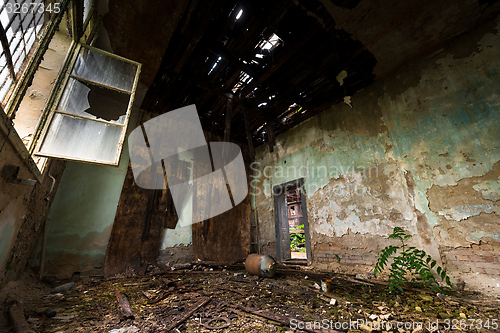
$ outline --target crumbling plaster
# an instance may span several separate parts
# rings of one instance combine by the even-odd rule
[[[496,164],[500,159],[500,102],[498,94],[500,87],[500,17],[454,40],[447,46],[426,58],[410,64],[391,77],[387,77],[352,97],[352,106],[338,104],[277,137],[273,153],[269,153],[267,144],[258,147],[253,180],[256,208],[258,213],[261,247],[275,242],[272,186],[304,176],[313,253],[317,244],[337,244],[347,249],[364,248],[376,253],[387,244],[386,238],[394,226],[401,226],[413,234],[413,242],[438,259],[442,256],[440,249],[458,246],[470,247],[472,243],[486,242],[498,247],[499,235],[492,230],[498,230],[499,218],[498,192],[500,171]],[[459,186],[463,182],[468,182],[468,192],[459,191],[453,196],[446,192]]]

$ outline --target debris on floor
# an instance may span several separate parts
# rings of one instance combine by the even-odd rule
[[[155,270],[153,274],[130,278],[81,278],[72,288],[53,295],[48,286],[39,289],[40,294],[31,301],[24,299],[23,308],[30,329],[35,332],[53,333],[88,332],[122,333],[151,332],[349,332],[455,332],[459,329],[468,332],[498,332],[500,308],[500,301],[493,299],[485,299],[485,295],[450,291],[448,295],[434,294],[427,290],[410,288],[399,294],[389,294],[383,282],[371,277],[370,282],[351,276],[312,271],[297,267],[277,266],[274,277],[270,278],[248,275],[242,264],[229,267],[211,265],[212,270],[193,270],[179,269]],[[319,287],[327,282],[326,292]],[[12,323],[8,330],[13,331]]]

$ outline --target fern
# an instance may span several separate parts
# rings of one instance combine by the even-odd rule
[[[402,287],[409,282],[421,284],[425,288],[429,288],[433,291],[443,291],[437,282],[432,270],[436,267],[436,271],[439,278],[452,288],[449,278],[443,268],[438,265],[434,259],[424,251],[413,247],[407,247],[405,241],[413,236],[407,234],[401,227],[395,227],[392,234],[387,238],[400,240],[401,245],[391,245],[384,248],[381,253],[375,266],[374,273],[375,277],[379,273],[383,272],[388,266],[389,259],[399,252],[399,254],[393,258],[390,269],[388,284],[389,291],[403,291]]]

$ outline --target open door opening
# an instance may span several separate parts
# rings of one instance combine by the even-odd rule
[[[276,238],[277,256],[278,261],[283,262],[306,265],[311,262],[311,257],[309,231],[307,218],[306,199],[303,184],[303,179],[299,179],[290,182],[278,185],[273,187],[275,211]]]

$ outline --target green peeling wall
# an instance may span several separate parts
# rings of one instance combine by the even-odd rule
[[[269,153],[267,144],[259,147],[253,169],[253,184],[260,231],[259,244],[264,253],[275,254],[275,227],[271,186],[304,177],[314,263],[331,264],[338,254],[341,264],[372,265],[387,242],[386,238],[395,226],[401,226],[413,234],[413,242],[457,272],[460,266],[468,267],[460,273],[480,273],[493,275],[500,266],[498,259],[500,247],[500,192],[500,17],[467,34],[461,36],[434,54],[409,65],[394,75],[380,80],[352,97],[352,108],[342,102],[277,137],[273,153]]]

